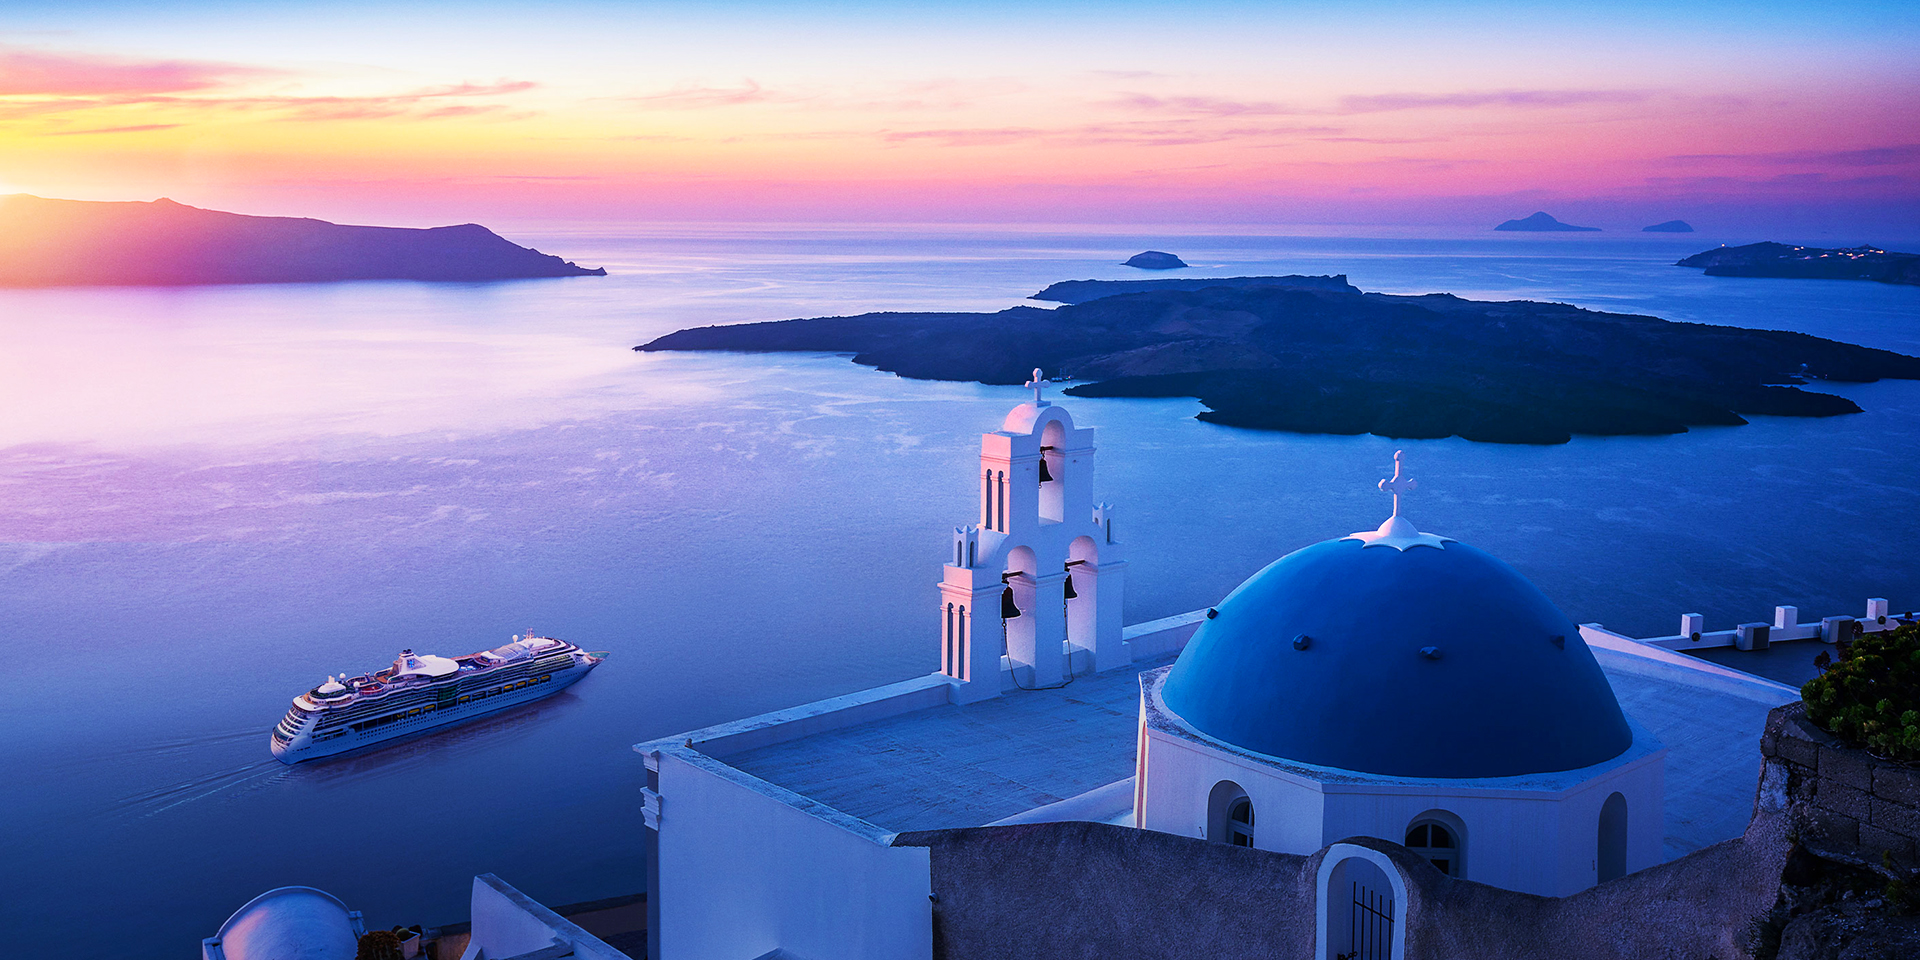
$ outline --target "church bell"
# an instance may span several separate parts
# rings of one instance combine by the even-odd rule
[[[1038,476],[1041,483],[1051,482],[1055,479],[1052,475],[1047,465],[1046,459],[1043,454],[1039,462],[1039,469]]]
[[[1011,619],[1020,617],[1023,613],[1016,605],[1013,591],[1010,586],[1004,589],[1001,600],[1001,614],[1003,619]]]
[[[1075,590],[1073,581],[1070,573],[1065,581],[1064,592],[1064,598],[1070,600],[1075,599],[1079,596]]]

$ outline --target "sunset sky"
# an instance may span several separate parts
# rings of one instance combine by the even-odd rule
[[[1732,229],[1895,230],[1920,222],[1920,3],[1698,3],[1679,4],[1013,3],[141,3],[15,0],[0,7],[0,191],[86,199],[172,199],[221,209],[398,224],[612,220],[1480,224],[1544,210],[1618,230],[1678,216]]]

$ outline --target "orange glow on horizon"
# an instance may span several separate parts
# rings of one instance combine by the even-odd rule
[[[253,212],[442,223],[490,216],[604,219],[1142,219],[1399,217],[1415,222],[1525,214],[1517,206],[1584,203],[1685,215],[1689,205],[1920,205],[1920,149],[1907,129],[1917,70],[1889,74],[1829,57],[1823,70],[1773,80],[1760,63],[1732,73],[1738,49],[1703,50],[1723,67],[1711,75],[1652,63],[1515,55],[1497,70],[1466,52],[1443,56],[1408,38],[1355,44],[1352,59],[1302,42],[1266,63],[1245,43],[1227,43],[1216,63],[1176,49],[1137,59],[1158,66],[1183,57],[1184,72],[1086,68],[1106,55],[1081,50],[1073,63],[977,63],[933,43],[921,71],[893,62],[860,73],[833,61],[729,50],[724,65],[762,67],[724,82],[678,69],[619,69],[597,48],[570,60],[467,51],[454,62],[351,64],[200,56],[137,56],[61,48],[0,47],[0,181],[43,196],[174,200]],[[903,42],[883,33],[842,40],[841,54]]]

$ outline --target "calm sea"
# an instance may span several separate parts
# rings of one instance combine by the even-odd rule
[[[490,870],[550,905],[637,892],[641,886],[638,741],[932,671],[936,662],[934,582],[951,527],[972,519],[977,437],[1025,394],[1021,389],[905,381],[828,356],[638,355],[629,346],[688,325],[892,309],[999,309],[1058,279],[1138,276],[1115,263],[1144,248],[1173,249],[1204,274],[1345,273],[1364,290],[1555,300],[1683,320],[1789,329],[1920,354],[1920,289],[1842,282],[1711,279],[1669,263],[1724,238],[1509,236],[1368,239],[944,230],[703,230],[515,237],[610,272],[611,277],[461,286],[402,284],[0,292],[0,802],[0,923],[12,955],[185,958],[241,903],[274,885],[311,884],[338,894],[376,926],[464,920],[470,876]],[[1192,400],[1070,400],[1077,420],[1100,428],[1096,495],[1117,504],[1130,557],[1129,622],[1206,606],[1272,558],[1314,541],[1378,525],[1388,505],[1373,486],[1402,446],[1421,485],[1408,510],[1421,527],[1472,542],[1516,564],[1574,617],[1642,635],[1672,630],[1683,611],[1721,627],[1797,603],[1806,617],[1861,611],[1869,595],[1919,607],[1920,383],[1835,386],[1868,412],[1829,420],[1769,419],[1671,437],[1583,439],[1556,448],[1253,433],[1199,423]],[[287,768],[268,757],[268,731],[294,695],[330,674],[378,668],[404,647],[452,656],[531,629],[613,653],[589,679],[538,706],[365,756]]]

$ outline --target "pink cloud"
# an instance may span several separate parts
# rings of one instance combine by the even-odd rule
[[[1604,103],[1614,104],[1643,102],[1651,96],[1648,92],[1625,90],[1501,90],[1441,94],[1399,93],[1343,97],[1336,112],[1348,114],[1424,109],[1449,109],[1493,107],[1549,108]]]
[[[1020,142],[1039,142],[1068,146],[1180,146],[1239,141],[1267,141],[1296,138],[1302,135],[1339,133],[1339,129],[1324,127],[1267,127],[1257,126],[1222,129],[1207,127],[1188,120],[1092,124],[1053,128],[1018,127],[929,129],[885,132],[881,138],[889,143],[934,142],[944,146],[994,146]]]
[[[1269,101],[1245,101],[1219,97],[1199,96],[1156,97],[1143,94],[1131,94],[1109,102],[1109,105],[1140,112],[1211,116],[1283,115],[1307,112],[1298,108]]]
[[[0,96],[115,96],[181,93],[209,89],[275,72],[261,68],[231,64],[176,60],[148,60],[30,51],[0,52]]]
[[[508,95],[533,89],[538,85],[529,81],[502,81],[491,84],[463,83],[396,94],[353,97],[311,97],[289,96],[259,98],[195,99],[189,102],[213,105],[224,105],[244,109],[289,110],[289,119],[308,121],[378,119],[411,114],[428,118],[454,116],[496,110],[494,106],[457,104],[437,106],[438,102],[451,99],[483,98]]]
[[[1902,144],[1845,150],[1811,150],[1745,153],[1692,154],[1671,156],[1667,159],[1679,161],[1727,160],[1779,165],[1894,166],[1920,163],[1920,144]]]
[[[945,146],[988,146],[1033,140],[1046,136],[1047,132],[1036,128],[1024,127],[1006,127],[1002,128],[939,129],[889,132],[882,137],[885,141],[893,143],[921,141],[933,141]]]
[[[506,114],[504,105],[472,102],[524,92],[538,86],[533,82],[504,80],[492,83],[460,83],[390,94],[359,96],[244,95],[211,93],[119,90],[92,94],[70,93],[57,98],[0,102],[0,119],[19,119],[38,116],[52,118],[101,108],[150,107],[279,114],[278,119],[304,121],[366,120],[405,116],[421,119],[432,119],[490,114],[506,119],[529,114]],[[133,132],[168,128],[179,124],[167,123],[80,130],[51,130],[51,136],[97,132]]]
[[[628,102],[656,107],[677,109],[740,105],[786,99],[766,90],[756,81],[748,79],[737,87],[684,86],[663,93],[621,98]]]
[[[173,129],[183,125],[174,123],[164,123],[160,124],[147,124],[85,129],[56,131],[48,135],[63,136],[134,133]]]

